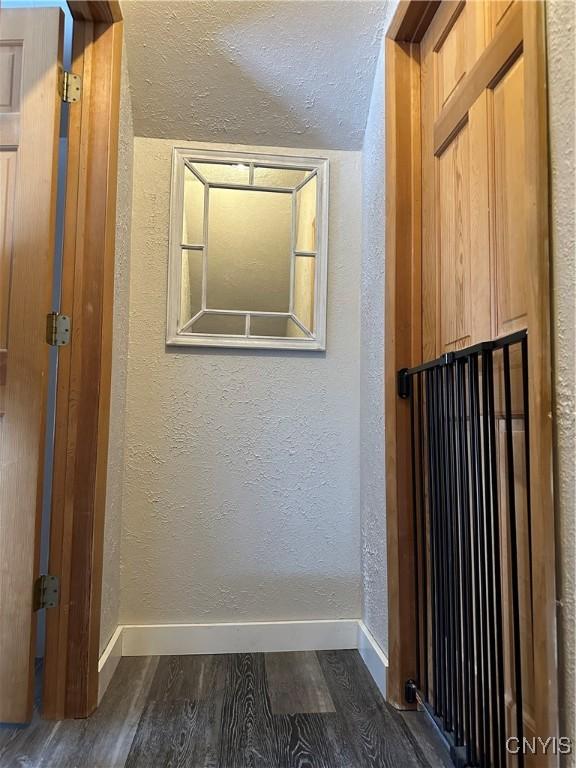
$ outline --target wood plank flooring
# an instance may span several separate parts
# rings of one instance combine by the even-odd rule
[[[123,658],[98,711],[86,720],[51,722],[36,717],[28,729],[0,728],[0,768],[445,768],[452,765],[421,712],[399,713],[384,702],[356,650],[260,654]]]

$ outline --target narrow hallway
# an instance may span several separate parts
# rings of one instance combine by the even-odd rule
[[[576,65],[575,0],[0,0],[0,768],[576,768],[576,247]]]

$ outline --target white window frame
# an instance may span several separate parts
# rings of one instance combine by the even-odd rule
[[[225,152],[174,147],[173,151],[170,215],[166,345],[240,348],[241,347],[271,349],[324,351],[326,347],[327,261],[328,255],[328,186],[329,166],[328,159],[252,153]],[[250,168],[250,182],[246,188],[292,195],[292,228],[290,310],[285,317],[291,317],[308,335],[304,337],[267,337],[250,335],[250,321],[252,316],[275,316],[279,313],[250,311],[216,310],[205,307],[208,250],[207,245],[209,188],[243,189],[245,185],[205,183],[204,240],[202,244],[182,244],[184,193],[184,173],[186,161],[219,163],[244,164]],[[180,318],[182,248],[186,245],[193,250],[202,250],[204,263],[203,276],[203,310],[215,313],[245,316],[245,332],[244,336],[193,333],[189,330],[190,322],[182,322]],[[312,253],[296,251],[295,232],[296,192],[305,182],[293,188],[273,188],[253,184],[254,166],[309,171],[317,178],[316,251]],[[295,259],[299,256],[315,256],[314,334],[305,329],[292,312],[292,303]]]

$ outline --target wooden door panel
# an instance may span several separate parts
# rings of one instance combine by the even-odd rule
[[[4,412],[4,404],[7,363],[8,312],[10,292],[10,279],[12,259],[13,223],[17,152],[15,148],[18,144],[21,90],[22,44],[18,43],[0,43],[0,144],[4,151],[0,152],[0,187],[2,194],[0,201],[0,358],[0,440],[2,427],[2,416]]]
[[[0,443],[0,648],[0,722],[26,722],[32,716],[35,626],[33,610],[34,581],[38,571],[39,535],[42,502],[43,458],[48,371],[48,348],[45,338],[46,312],[50,312],[55,238],[57,155],[60,115],[58,88],[62,33],[62,16],[58,8],[3,9],[0,36],[1,75],[0,82],[0,270],[0,376],[2,404]]]
[[[491,332],[490,305],[489,213],[486,133],[487,127],[487,100],[483,97],[471,108],[468,120],[436,160],[436,199],[443,202],[435,219],[437,228],[435,260],[438,266],[439,336],[435,354],[462,348],[487,338]],[[424,251],[430,244],[424,243]]]
[[[530,267],[531,237],[530,195],[534,193],[528,182],[536,150],[530,147],[529,101],[537,85],[529,82],[529,61],[524,44],[535,4],[507,1],[501,2],[454,3],[442,2],[421,44],[422,144],[422,356],[425,361],[445,352],[527,328],[529,332],[529,375],[534,371],[543,317],[534,313],[534,283]],[[531,583],[528,525],[527,480],[525,475],[526,435],[524,428],[524,405],[519,350],[511,352],[514,465],[514,486],[516,495],[524,721],[526,736],[534,736],[537,722],[544,723],[540,702],[536,698],[536,680],[543,675],[535,661],[538,645],[553,639],[554,631],[532,621],[539,608],[536,598],[540,575],[536,570]],[[516,698],[511,633],[510,535],[508,511],[503,394],[502,361],[494,357],[496,411],[498,419],[498,469],[502,543],[501,558],[506,639],[506,689],[508,732],[514,734]],[[531,468],[540,435],[530,430]],[[531,418],[539,423],[540,406],[531,394]],[[531,486],[538,487],[542,481],[532,469]],[[546,244],[540,239],[542,256],[545,260]],[[530,387],[538,386],[533,377]]]
[[[0,146],[16,146],[18,142],[21,92],[22,57],[23,47],[21,43],[6,42],[0,45]]]
[[[440,7],[427,34],[428,44],[433,54],[432,58],[435,80],[434,117],[436,117],[451,99],[461,81],[471,70],[484,49],[486,40],[484,4],[470,0],[462,2],[445,2]]]
[[[456,18],[452,26],[446,31],[445,35],[437,47],[436,63],[438,78],[438,111],[444,106],[467,71],[469,66],[469,56],[466,46],[466,36],[463,31],[467,25],[470,15],[470,4],[466,3],[457,14]]]
[[[485,45],[485,9],[482,3],[442,3],[422,45],[422,112],[429,116],[422,124],[422,154],[423,172],[422,195],[422,353],[425,359],[486,339],[491,333],[491,301],[489,277],[490,270],[488,158],[486,142],[487,122],[487,101],[484,94],[472,105],[462,121],[455,126],[448,142],[436,148],[434,131],[437,118],[447,103],[458,93],[460,84],[475,64]],[[454,205],[438,206],[438,200],[454,201]]]
[[[527,271],[525,267],[526,243],[526,228],[522,225],[526,217],[523,171],[525,154],[524,129],[524,72],[523,59],[521,56],[506,73],[492,91],[492,110],[493,170],[493,248],[495,292],[495,335],[505,335],[527,326]]]
[[[486,139],[488,128],[488,94],[483,92],[470,109],[468,113],[471,149],[470,162],[470,260],[471,268],[470,272],[471,288],[470,292],[471,304],[471,343],[477,343],[486,340],[491,335],[490,236],[489,174],[488,170],[489,154]]]
[[[524,405],[518,365],[511,352],[515,454],[528,449],[533,565],[531,586],[527,574],[527,511],[524,497],[519,511],[521,620],[525,627],[531,610],[535,619],[525,632],[524,644],[530,646],[529,663],[523,658],[525,735],[558,734],[555,578],[550,354],[548,197],[545,3],[528,0],[475,2],[479,24],[469,40],[456,39],[468,33],[465,20],[472,3],[443,1],[435,8],[415,1],[400,5],[387,36],[387,80],[391,85],[387,118],[388,198],[391,229],[388,280],[390,342],[403,336],[406,327],[421,328],[421,355],[392,350],[388,375],[391,391],[397,369],[436,357],[464,333],[474,333],[473,325],[484,313],[487,323],[477,340],[487,340],[523,327],[527,329],[530,426],[528,443],[522,424]],[[401,404],[388,399],[391,430],[388,472],[393,481],[390,498],[392,558],[402,558],[404,538],[412,540],[413,532],[405,519],[402,494],[409,486],[410,453],[404,440],[407,415]],[[394,599],[391,655],[401,671],[390,676],[394,703],[403,703],[402,681],[414,675],[416,667],[409,645],[413,634],[414,608],[410,588],[392,578],[390,591]],[[421,240],[406,257],[406,234],[398,224],[400,211],[404,217],[408,199],[410,216],[421,221]],[[418,142],[398,143],[398,134],[406,124],[421,137],[421,186],[416,182],[408,195],[404,183],[420,162]],[[416,107],[407,120],[404,95],[416,66],[420,66],[420,113]],[[444,211],[440,189],[462,190],[463,197],[452,211]],[[497,421],[502,415],[502,365],[495,360]],[[469,239],[470,279],[466,287],[465,256],[456,258],[458,244]],[[558,766],[558,758],[548,750],[525,765]],[[507,652],[507,695],[512,716],[515,696]],[[473,263],[484,269],[483,287],[480,291],[472,271]],[[518,497],[526,492],[527,477],[513,477]],[[510,561],[505,530],[501,565],[507,570]],[[496,473],[502,485],[506,468],[501,462]],[[485,313],[472,305],[475,293]],[[450,304],[460,316],[446,317]],[[398,295],[412,299],[400,306]],[[461,167],[467,155],[469,168]]]
[[[520,267],[526,252],[526,209],[523,179],[526,149],[524,139],[524,67],[522,54],[511,57],[521,28],[522,10],[516,3],[495,4],[488,3],[458,4],[443,4],[422,43],[423,114],[428,115],[422,125],[423,180],[422,189],[423,237],[422,272],[423,308],[423,354],[424,358],[493,336],[506,335],[527,325],[527,271]],[[489,25],[491,18],[508,19],[498,30],[499,38],[480,50],[483,24]],[[458,195],[457,178],[465,195],[460,210],[441,214],[435,208]],[[469,271],[457,268],[461,261],[457,256],[458,240],[468,243]],[[465,174],[461,167],[456,176],[448,174],[455,151],[461,159],[465,150],[467,154]],[[465,111],[445,109],[446,103],[455,100],[462,105],[473,92],[475,96]],[[441,159],[438,165],[430,160],[431,151]],[[467,131],[467,149],[461,144]],[[480,77],[485,77],[484,87],[479,87]],[[494,77],[506,62],[506,70]],[[433,264],[440,273],[433,276]],[[490,50],[492,59],[485,59]]]
[[[524,729],[526,737],[530,739],[535,736],[535,696],[533,638],[532,591],[530,564],[530,543],[525,464],[526,438],[524,419],[520,417],[512,420],[514,467],[514,485],[516,505],[516,530],[518,553],[518,590],[521,636],[521,675]],[[514,646],[512,606],[512,585],[510,561],[510,527],[507,488],[506,427],[504,419],[498,419],[498,443],[497,447],[500,525],[501,563],[505,577],[502,582],[502,602],[505,657],[504,672],[507,732],[511,734],[516,733],[516,682],[514,674]],[[516,765],[516,758],[510,756],[508,763],[511,767]]]
[[[440,274],[440,346],[443,351],[464,347],[470,343],[471,333],[470,298],[470,131],[467,123],[438,159],[438,196],[447,203],[441,207],[438,219],[438,251]]]
[[[10,280],[12,260],[13,225],[16,170],[16,150],[8,150],[0,153],[0,188],[2,192],[0,215],[0,233],[2,237],[0,244],[0,401],[0,439],[1,441],[2,419],[4,412],[4,402],[7,371],[8,319],[8,314],[10,299]]]
[[[512,5],[514,4],[514,0],[494,0],[486,3],[487,26],[488,32],[488,40],[491,40],[497,32],[499,26]]]
[[[422,297],[421,301],[422,353],[422,360],[434,359],[437,353],[437,346],[439,302],[438,268],[436,254],[436,171],[437,159],[434,153],[434,120],[428,119],[421,122],[422,162],[422,190],[421,285]],[[435,115],[437,111],[436,96],[437,86],[433,46],[434,41],[429,32],[422,42],[421,61],[421,105],[422,115]]]

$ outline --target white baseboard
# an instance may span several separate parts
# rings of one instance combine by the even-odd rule
[[[203,624],[119,625],[101,657],[99,664],[99,702],[102,697],[122,656],[213,654],[227,653],[357,649],[381,693],[385,698],[388,660],[362,621],[354,619],[339,620],[293,621]]]
[[[375,683],[379,689],[384,699],[386,699],[387,691],[387,678],[388,660],[385,654],[361,619],[358,623],[358,631],[357,648],[363,660]]]
[[[98,680],[98,703],[99,705],[116,670],[122,654],[122,646],[123,626],[118,626],[115,631],[100,658],[98,668],[99,677]]]
[[[137,625],[124,625],[123,630],[123,656],[154,655],[204,654],[341,649],[357,648],[357,620],[321,620],[316,621],[293,621],[205,624]]]

